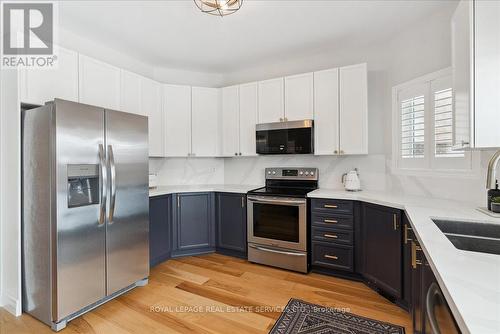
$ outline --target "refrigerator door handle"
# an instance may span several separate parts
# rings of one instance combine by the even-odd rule
[[[113,151],[112,145],[108,145],[109,162],[110,174],[110,198],[109,219],[109,223],[111,224],[113,223],[115,206],[116,198],[116,170]]]
[[[99,158],[101,171],[100,176],[100,188],[101,200],[100,204],[99,225],[103,225],[105,223],[106,213],[107,191],[107,171],[105,159],[104,148],[103,144],[99,144]]]

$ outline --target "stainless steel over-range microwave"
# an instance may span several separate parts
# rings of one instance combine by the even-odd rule
[[[259,154],[310,154],[314,152],[314,133],[313,120],[302,120],[298,121],[294,121],[258,124],[256,126],[256,152]]]

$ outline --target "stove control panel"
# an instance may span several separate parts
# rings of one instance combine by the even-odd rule
[[[289,168],[265,168],[265,175],[266,179],[279,179],[300,180],[302,179],[307,180],[318,180],[318,175],[319,173],[318,168],[311,168],[299,167],[301,168],[294,167]]]

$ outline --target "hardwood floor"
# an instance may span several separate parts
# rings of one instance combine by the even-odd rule
[[[173,259],[159,265],[152,269],[149,283],[146,287],[137,288],[102,306],[70,322],[67,328],[60,332],[65,334],[76,333],[103,333],[107,334],[132,333],[267,333],[271,328],[290,298],[298,298],[309,302],[331,307],[347,308],[348,312],[382,321],[386,321],[406,327],[406,333],[411,333],[411,320],[409,314],[368,288],[364,284],[312,273],[306,275],[249,263],[247,261],[215,254],[201,256]],[[25,334],[51,333],[50,327],[25,314],[17,318],[0,308],[0,333]]]

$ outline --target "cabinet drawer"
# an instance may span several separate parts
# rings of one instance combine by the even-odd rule
[[[353,243],[353,232],[348,230],[335,229],[327,227],[312,226],[312,241],[320,241],[339,244],[352,245]]]
[[[311,219],[312,217],[312,222],[311,222],[313,226],[324,227],[336,228],[345,229],[353,229],[354,221],[353,216],[332,215],[321,213],[313,213]]]
[[[327,243],[321,242],[312,242],[312,265],[328,268],[348,271],[353,272],[353,247],[349,246],[333,245]]]
[[[312,199],[312,208],[313,212],[341,213],[344,214],[353,214],[353,210],[354,206],[352,201],[345,200],[323,199]]]

